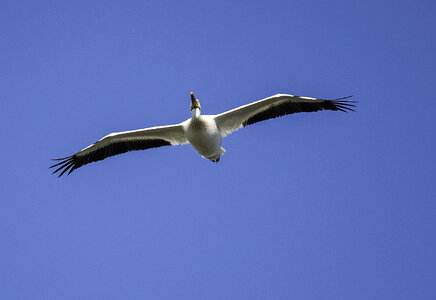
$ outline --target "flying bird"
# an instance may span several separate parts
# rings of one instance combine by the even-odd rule
[[[355,101],[345,100],[352,96],[329,100],[283,94],[279,94],[215,115],[201,115],[201,107],[199,101],[191,91],[191,103],[190,108],[192,117],[180,124],[153,127],[130,131],[112,133],[103,137],[95,143],[70,156],[53,160],[60,161],[49,168],[56,168],[53,173],[60,172],[59,177],[66,173],[70,173],[84,165],[104,159],[108,157],[136,150],[142,150],[164,146],[184,144],[189,144],[203,157],[213,162],[218,162],[226,150],[221,147],[222,139],[231,133],[243,127],[269,119],[300,112],[311,112],[323,110],[342,111],[354,111]]]

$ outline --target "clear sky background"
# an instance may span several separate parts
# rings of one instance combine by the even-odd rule
[[[0,299],[436,299],[436,195],[435,191],[436,41],[435,1],[45,1],[2,1],[0,5],[0,102],[1,165],[0,236]],[[67,177],[57,178],[48,169],[52,158],[68,156],[112,132],[180,122],[190,117],[190,90],[200,99],[204,114],[218,113],[278,93],[325,98],[335,98],[352,94],[359,103],[357,113],[325,112],[299,114],[259,123],[232,134],[222,143],[227,152],[217,165],[200,157],[189,145],[148,150],[125,154],[80,168]]]

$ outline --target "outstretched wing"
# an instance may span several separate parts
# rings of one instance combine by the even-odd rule
[[[56,168],[53,174],[61,170],[59,177],[68,171],[69,174],[76,169],[86,164],[104,159],[108,157],[124,153],[129,151],[142,150],[164,146],[183,144],[188,142],[185,136],[182,125],[178,124],[176,125],[162,126],[124,132],[112,133],[104,137],[95,143],[87,147],[73,155],[64,158],[54,159],[60,161],[49,168]]]
[[[322,110],[344,111],[342,112],[354,111],[355,101],[344,100],[351,97],[351,96],[330,100],[320,99],[282,94],[278,94],[234,109],[233,109],[215,116],[215,120],[222,137],[224,137],[233,132],[243,127],[265,120],[299,112],[312,112]]]

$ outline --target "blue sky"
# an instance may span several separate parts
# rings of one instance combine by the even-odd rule
[[[430,1],[24,1],[2,1],[0,5],[0,135],[1,139],[0,264],[0,299],[434,299],[436,295],[436,237],[435,168],[435,130],[436,4]],[[61,180],[49,173],[50,158],[69,156],[109,133],[180,122],[190,117],[189,91],[195,91],[205,114],[218,113],[280,92],[322,98],[335,98],[352,94],[360,102],[357,113],[324,112],[300,114],[256,124],[228,136],[222,145],[228,151],[217,164],[204,160],[189,146],[168,147],[126,154],[85,166]]]

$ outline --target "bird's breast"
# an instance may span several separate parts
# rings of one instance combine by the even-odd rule
[[[203,117],[198,117],[200,118],[191,119],[187,127],[186,134],[188,140],[192,147],[203,156],[207,158],[219,154],[221,150],[221,145],[222,139],[214,120]]]

